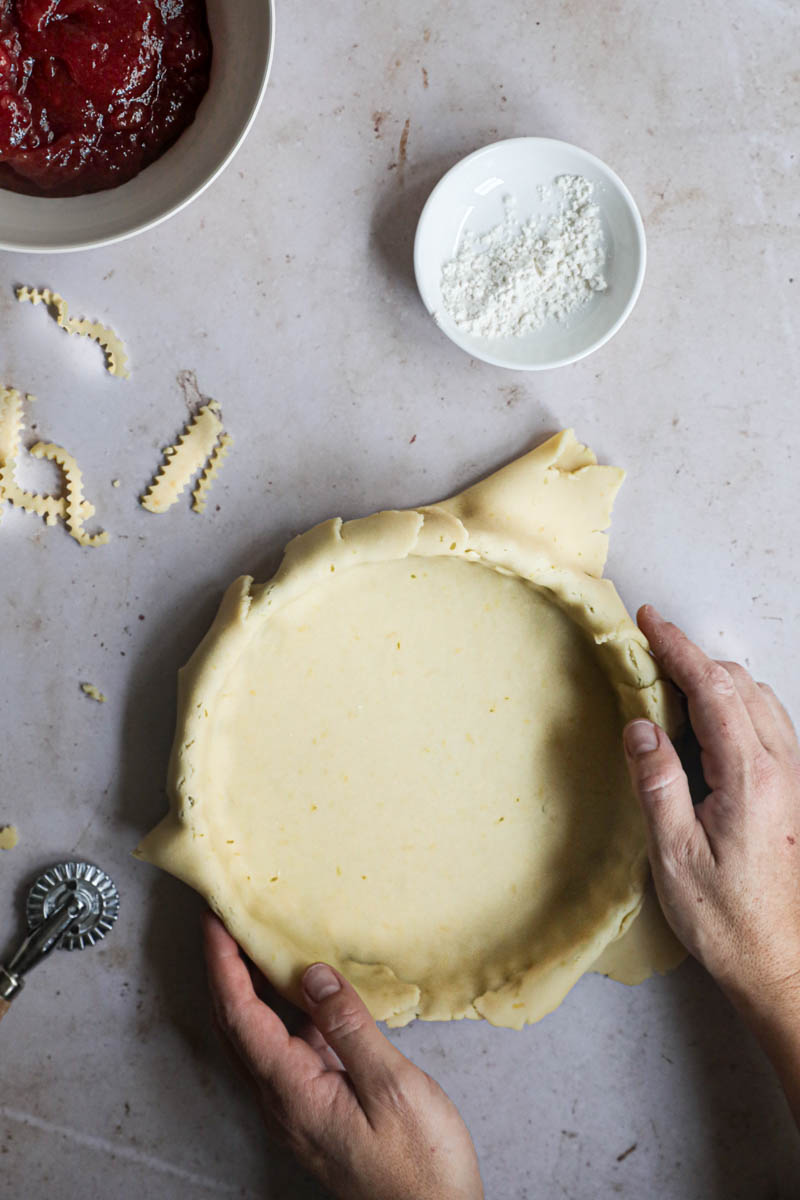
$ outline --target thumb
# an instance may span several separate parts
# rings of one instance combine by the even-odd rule
[[[355,988],[338,972],[325,963],[316,963],[305,970],[302,986],[310,1018],[325,1040],[338,1056],[350,1078],[360,1102],[367,1111],[391,1091],[396,1091],[395,1072],[408,1061],[381,1033]]]
[[[687,779],[679,758],[667,734],[655,724],[647,720],[639,719],[629,722],[623,732],[623,740],[631,783],[640,804],[646,827],[651,865],[673,857],[688,845],[696,829],[696,821]]]

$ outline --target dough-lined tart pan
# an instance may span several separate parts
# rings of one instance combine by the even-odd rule
[[[264,585],[244,576],[229,587],[211,629],[180,676],[178,725],[169,772],[170,813],[136,851],[201,891],[254,961],[283,993],[297,1001],[303,968],[318,958],[332,963],[356,984],[375,1017],[399,1025],[413,1019],[486,1018],[496,1025],[520,1027],[552,1010],[583,973],[637,921],[647,877],[643,827],[627,778],[620,737],[623,722],[639,714],[671,727],[674,699],[611,583],[602,578],[611,505],[624,473],[598,464],[568,430],[451,500],[415,510],[384,512],[356,521],[327,521],[290,542],[276,576]],[[664,964],[641,937],[635,975]]]

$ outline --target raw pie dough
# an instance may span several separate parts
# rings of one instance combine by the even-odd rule
[[[635,982],[683,957],[654,905],[637,931],[647,873],[643,831],[621,751],[622,722],[638,714],[672,726],[674,699],[611,583],[602,579],[611,507],[624,472],[600,465],[568,430],[450,501],[410,511],[383,512],[357,521],[328,520],[290,543],[276,577],[264,585],[244,576],[229,587],[213,626],[180,676],[178,728],[169,772],[170,813],[135,852],[200,890],[253,960],[285,994],[297,1001],[302,970],[318,958],[333,963],[357,986],[375,1017],[399,1026],[413,1019],[480,1017],[516,1029],[554,1009],[581,975],[592,968]]]

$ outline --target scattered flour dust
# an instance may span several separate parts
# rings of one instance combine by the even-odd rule
[[[556,215],[543,221],[532,218],[520,224],[514,197],[506,196],[504,222],[482,235],[466,232],[457,255],[442,268],[441,290],[444,306],[459,328],[479,336],[499,339],[520,336],[539,329],[549,320],[562,320],[582,306],[595,294],[607,289],[604,271],[606,256],[599,209],[592,199],[594,185],[581,176],[566,175],[555,178],[555,189],[538,189],[542,200],[555,196],[559,206]]]

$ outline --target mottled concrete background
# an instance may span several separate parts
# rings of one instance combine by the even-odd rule
[[[82,552],[64,533],[10,510],[0,526],[2,608],[0,820],[18,823],[23,841],[0,859],[2,930],[16,928],[24,885],[39,868],[70,854],[108,867],[122,889],[121,921],[103,947],[83,955],[58,954],[37,972],[0,1031],[0,1193],[58,1200],[195,1200],[212,1194],[294,1199],[322,1195],[263,1141],[258,1122],[210,1037],[198,942],[199,901],[178,884],[129,858],[129,850],[163,810],[163,780],[175,709],[175,673],[207,626],[223,586],[242,570],[264,576],[287,535],[335,512],[348,517],[440,498],[566,424],[630,476],[617,506],[609,570],[630,606],[652,599],[719,655],[741,659],[773,684],[799,716],[797,503],[800,256],[797,179],[800,10],[792,0],[645,3],[641,0],[417,0],[311,4],[282,0],[275,70],[261,116],[236,162],[202,199],[162,228],[111,249],[61,258],[1,257],[1,378],[36,394],[35,432],[76,452],[110,546]],[[475,1135],[491,1199],[787,1200],[800,1194],[800,1154],[770,1072],[714,987],[693,964],[671,976],[633,991],[597,978],[585,979],[556,1014],[520,1035],[475,1024],[416,1025],[391,1036],[457,1100]],[[438,333],[417,299],[410,265],[413,227],[427,193],[446,167],[487,141],[523,133],[560,137],[593,151],[620,172],[640,204],[649,237],[649,271],[640,303],[622,333],[578,366],[530,377],[472,362]],[[237,444],[203,518],[183,503],[161,518],[140,511],[135,499],[186,417],[187,369],[221,405]],[[129,385],[103,375],[98,348],[66,338],[42,312],[14,302],[13,283],[52,285],[79,311],[109,319],[128,342],[135,374]],[[109,698],[100,706],[80,694],[79,681],[94,681]]]

